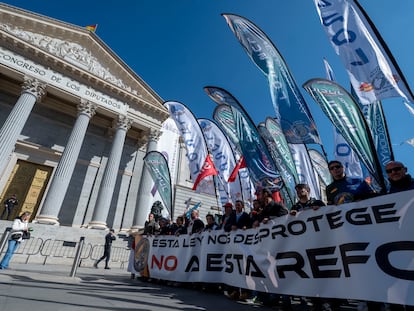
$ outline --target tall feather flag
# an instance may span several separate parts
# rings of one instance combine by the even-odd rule
[[[309,185],[310,189],[310,193],[311,197],[321,198],[321,193],[319,181],[317,173],[314,168],[306,145],[304,144],[288,144],[291,152],[293,160],[294,159],[298,176],[298,183],[305,183]]]
[[[235,156],[227,137],[217,124],[213,121],[205,118],[199,118],[198,121],[203,132],[208,149],[212,155],[213,161],[218,172],[217,179],[218,177],[218,182],[217,182],[220,200],[221,204],[223,205],[228,202],[239,200],[243,200],[240,181],[238,178],[238,182],[230,185],[227,180],[231,172],[231,168],[235,166],[236,163]]]
[[[321,23],[335,51],[342,61],[348,73],[351,83],[362,103],[371,103],[375,101],[391,97],[402,97],[413,103],[413,95],[396,61],[375,26],[369,18],[367,14],[356,0],[333,0],[329,1],[319,0],[314,0],[315,5],[320,18]]]
[[[98,26],[98,24],[92,24],[94,25],[89,25],[85,26],[86,29],[92,32],[96,32],[96,30]]]
[[[331,176],[328,168],[328,164],[325,158],[318,150],[314,149],[309,149],[308,152],[313,166],[322,182],[325,186],[329,185],[332,181],[332,176]]]
[[[250,58],[265,75],[267,76],[273,105],[275,112],[276,118],[280,123],[287,140],[290,143],[314,143],[319,144],[321,143],[317,129],[308,107],[287,66],[283,58],[272,42],[263,31],[250,21],[243,17],[237,15],[227,14],[222,14],[230,28]]]
[[[394,155],[387,124],[381,101],[377,100],[371,103],[364,103],[360,100],[353,87],[351,87],[351,93],[356,100],[366,120],[372,136],[373,137],[374,145],[383,169],[383,173],[385,174],[385,167],[388,162],[394,160]],[[388,179],[385,180],[388,182]]]
[[[381,191],[385,191],[386,187],[381,165],[377,156],[371,133],[367,123],[358,105],[350,94],[346,90],[336,83],[332,81],[324,79],[312,79],[304,83],[303,87],[310,94],[326,115],[340,132],[365,166],[369,172],[375,179],[381,188]]]
[[[283,185],[282,181],[274,163],[265,144],[251,118],[233,95],[221,88],[209,86],[211,87],[204,87],[204,89],[210,98],[218,104],[225,104],[231,107],[232,114],[234,123],[232,127],[236,132],[238,140],[239,147],[244,157],[251,176],[255,184],[255,188],[269,187],[270,188],[280,189]]]
[[[279,190],[283,198],[287,208],[290,209],[295,203],[294,201],[296,194],[295,188],[296,182],[294,177],[289,170],[284,164],[281,158],[281,154],[280,154],[275,141],[263,122],[262,122],[257,125],[257,129],[268,149],[271,156],[280,175],[284,185],[285,186]]]
[[[274,118],[267,117],[265,121],[265,126],[269,132],[275,142],[275,147],[280,155],[280,160],[284,165],[288,171],[290,175],[292,175],[296,184],[298,181],[298,176],[295,164],[288,144],[280,126]]]
[[[200,172],[197,177],[194,183],[192,190],[196,190],[199,183],[205,178],[209,176],[218,175],[218,172],[214,165],[214,164],[211,158],[212,156],[209,154],[208,154],[205,160]]]
[[[160,152],[156,151],[149,151],[145,156],[143,160],[150,173],[151,176],[155,184],[157,190],[166,208],[170,215],[172,215],[172,190],[170,173],[168,163],[166,159]]]
[[[362,178],[363,176],[362,168],[360,162],[358,158],[353,151],[346,141],[337,129],[333,125],[334,137],[334,152],[335,160],[340,161],[344,166],[346,175],[349,177]],[[325,57],[323,60],[326,72],[326,76],[328,80],[335,81],[335,76],[333,71],[329,63]]]
[[[241,156],[233,170],[230,175],[228,179],[228,182],[234,182],[236,180],[238,173],[240,169],[248,167],[247,166],[245,160],[243,156]]]
[[[409,112],[414,116],[414,108],[407,103],[408,102],[404,100],[404,104]]]
[[[175,122],[180,133],[180,135],[185,145],[187,153],[186,156],[189,163],[190,174],[193,181],[195,181],[200,173],[208,153],[204,137],[201,129],[196,119],[193,114],[184,104],[174,101],[166,101],[163,105],[168,109],[170,116]],[[201,181],[197,188],[197,192],[205,193],[212,195],[216,195],[216,190],[214,178],[212,176],[208,176]]]
[[[215,107],[213,114],[213,117],[217,124],[221,129],[228,139],[235,156],[236,162],[243,156],[241,147],[239,139],[236,128],[236,122],[233,117],[232,108],[228,105],[224,104],[220,104]],[[256,192],[253,180],[250,175],[247,165],[245,168],[240,167],[238,176],[240,181],[242,192],[242,196],[245,201],[252,202],[256,196]]]

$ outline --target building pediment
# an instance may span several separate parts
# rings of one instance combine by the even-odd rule
[[[74,25],[13,7],[5,4],[0,4],[0,38],[4,47],[9,47],[30,59],[60,73],[82,80],[102,92],[110,94],[119,100],[127,103],[133,112],[147,110],[163,119],[168,118],[168,113],[162,105],[162,99],[133,71],[95,34],[83,27]]]

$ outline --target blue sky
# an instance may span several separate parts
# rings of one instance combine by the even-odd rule
[[[343,65],[331,46],[321,26],[313,0],[124,0],[112,1],[82,0],[60,1],[40,0],[36,1],[17,0],[2,2],[79,26],[98,24],[96,34],[163,99],[180,101],[193,111],[197,118],[211,118],[216,104],[202,91],[204,86],[217,86],[225,89],[234,95],[246,109],[256,124],[274,115],[266,77],[256,68],[234,36],[221,14],[230,13],[241,15],[252,21],[266,33],[283,56],[313,115],[329,159],[333,158],[332,142],[333,138],[332,126],[319,107],[302,88],[302,84],[311,78],[325,77],[323,57],[327,58],[336,75],[337,82],[348,89],[349,81]],[[398,63],[411,89],[414,90],[414,71],[412,51],[414,44],[414,29],[412,25],[413,0],[388,1],[359,0],[378,29]],[[402,103],[401,98],[383,100],[383,104],[396,160],[402,160],[414,176],[414,147],[399,143],[414,137],[414,116],[410,115]]]

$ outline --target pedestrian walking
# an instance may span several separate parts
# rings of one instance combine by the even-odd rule
[[[103,260],[105,259],[105,269],[110,269],[109,264],[111,251],[112,243],[115,239],[116,241],[115,233],[114,229],[110,229],[109,233],[105,236],[105,239],[104,252],[103,256],[94,263],[94,267],[97,268],[98,268],[98,264]]]

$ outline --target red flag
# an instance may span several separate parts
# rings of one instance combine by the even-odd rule
[[[228,179],[228,182],[233,182],[235,181],[239,170],[247,167],[245,160],[243,156],[241,156],[241,157],[236,165]]]
[[[214,175],[218,175],[218,173],[211,159],[211,155],[209,154],[208,154],[201,170],[194,183],[192,190],[196,190],[197,186],[200,182],[203,179],[208,176]]]

